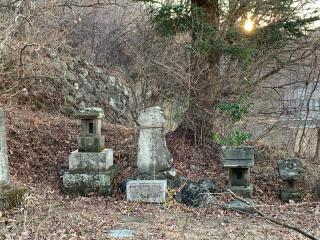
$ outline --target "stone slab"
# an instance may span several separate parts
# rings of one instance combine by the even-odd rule
[[[113,184],[116,175],[118,171],[118,167],[114,164],[109,170],[100,172],[82,173],[73,173],[68,171],[64,172],[63,177],[63,192],[67,194],[73,194],[78,195],[85,196],[93,192],[103,196],[112,196]]]
[[[130,238],[134,237],[134,233],[136,233],[132,230],[128,229],[113,229],[115,230],[110,230],[109,235],[111,236],[109,237],[118,238],[122,238],[120,239],[126,238]]]
[[[252,197],[253,189],[253,185],[248,185],[250,186],[229,186],[229,189],[234,193],[237,195],[239,195],[243,197],[247,197],[250,198]]]
[[[254,207],[254,201],[251,199],[244,199],[247,203],[244,202],[237,199],[236,199],[227,203],[226,206],[228,209],[232,209],[241,212],[246,213],[250,213],[252,214],[256,212],[255,208]],[[248,203],[250,204],[247,204]]]
[[[132,180],[127,182],[126,186],[127,200],[130,201],[134,201],[152,203],[163,203],[165,200],[167,188],[167,180]]]
[[[5,186],[7,187],[2,186],[0,189],[0,211],[17,207],[22,205],[25,199],[25,194],[27,190],[26,188],[13,186]]]
[[[82,136],[78,137],[78,151],[81,152],[100,152],[104,149],[105,141],[104,136],[87,136],[83,137]]]
[[[69,171],[72,172],[85,172],[104,171],[108,170],[112,165],[113,167],[113,150],[111,149],[104,149],[103,151],[99,152],[80,152],[77,150],[71,153],[69,157]]]

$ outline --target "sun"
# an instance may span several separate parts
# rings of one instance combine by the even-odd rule
[[[246,32],[252,32],[254,28],[254,24],[252,20],[249,18],[248,17],[243,26],[243,27]]]

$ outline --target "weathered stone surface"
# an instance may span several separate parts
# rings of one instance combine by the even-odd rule
[[[77,118],[82,119],[100,119],[104,118],[104,112],[102,108],[94,107],[89,107],[91,108],[86,108],[80,109],[78,113],[76,115]]]
[[[292,158],[294,159],[290,159],[282,160],[278,161],[278,169],[280,178],[284,180],[295,180],[299,179],[300,175],[301,167],[301,160],[297,158]]]
[[[104,149],[103,151],[99,152],[80,152],[77,150],[71,153],[69,157],[69,171],[72,172],[82,172],[105,171],[109,169],[113,164],[113,150],[111,149]]]
[[[140,112],[138,122],[140,126],[140,130],[138,142],[137,162],[138,168],[138,172],[147,174],[152,175],[159,172],[165,171],[171,168],[172,157],[166,145],[165,137],[164,132],[164,121],[165,121],[163,113],[159,107],[151,107]]]
[[[167,186],[167,180],[132,180],[127,182],[126,186],[127,198],[128,201],[135,201],[153,203],[161,203],[165,201]]]
[[[196,181],[196,182],[188,180],[183,187],[180,192],[177,193],[176,198],[177,201],[187,205],[189,206],[198,207],[206,207],[213,203],[214,199],[211,193],[213,193],[217,191],[217,186],[213,180],[209,179],[204,179],[202,180]]]
[[[94,192],[100,195],[107,196],[111,196],[114,179],[118,170],[117,166],[113,165],[109,170],[101,172],[79,173],[68,172],[64,172],[63,177],[63,190],[65,193],[72,194],[82,195],[84,196],[92,192]]]
[[[254,203],[255,202],[251,199],[244,199],[247,203],[244,202],[237,199],[236,199],[227,203],[226,206],[228,209],[232,209],[241,212],[246,213],[250,213],[252,214],[256,212],[255,208],[253,207]],[[248,203],[250,204],[247,204]]]
[[[250,198],[252,197],[253,189],[253,185],[249,184],[251,185],[245,186],[229,186],[229,189],[234,193],[237,195],[239,195],[243,197],[246,197]]]
[[[2,109],[0,107],[0,186],[3,185],[9,184],[10,180],[9,173],[9,169],[7,152],[6,141],[5,119],[5,115]]]
[[[104,149],[105,141],[104,136],[91,136],[81,137],[82,136],[78,137],[78,151],[81,152],[99,152],[103,150]]]
[[[254,163],[254,148],[250,147],[240,147],[234,148],[236,147],[224,147],[223,149],[224,167],[234,168],[237,167],[251,167]]]
[[[132,230],[128,229],[113,229],[115,230],[110,230],[109,235],[110,237],[115,238],[122,238],[120,239],[126,238],[130,238],[134,237],[134,233],[136,233]]]
[[[0,187],[0,211],[3,210],[12,208],[20,206],[22,203],[23,205],[25,193],[28,190],[25,188],[7,185],[5,186]]]

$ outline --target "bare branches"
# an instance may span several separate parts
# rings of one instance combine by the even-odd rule
[[[269,217],[260,211],[255,207],[250,204],[249,202],[233,193],[232,191],[228,189],[228,192],[236,199],[246,204],[251,207],[254,211],[254,213],[256,213],[263,218],[269,221],[278,225],[295,231],[298,232],[308,238],[314,240],[319,240],[319,239],[307,232],[296,226],[291,225],[285,222]]]

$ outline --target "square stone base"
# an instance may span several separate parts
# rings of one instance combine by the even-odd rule
[[[0,211],[2,210],[14,208],[19,206],[23,204],[25,198],[24,197],[27,190],[26,188],[13,186],[1,186],[0,189]]]
[[[248,185],[250,186],[229,186],[229,188],[231,191],[237,195],[239,195],[243,197],[246,197],[251,198],[252,196],[253,189],[253,185]]]
[[[280,198],[282,202],[289,202],[289,200],[300,201],[301,199],[301,194],[299,192],[295,192],[285,191],[282,190],[280,193]]]
[[[63,177],[63,192],[67,194],[71,194],[85,196],[92,192],[104,196],[111,196],[112,194],[113,183],[118,170],[117,166],[113,165],[111,168],[106,171],[94,172],[74,172],[68,171],[64,172]]]
[[[77,150],[72,152],[69,157],[69,171],[86,172],[95,172],[104,171],[108,170],[112,165],[113,167],[113,150],[111,149],[105,149],[100,152],[80,152]]]

